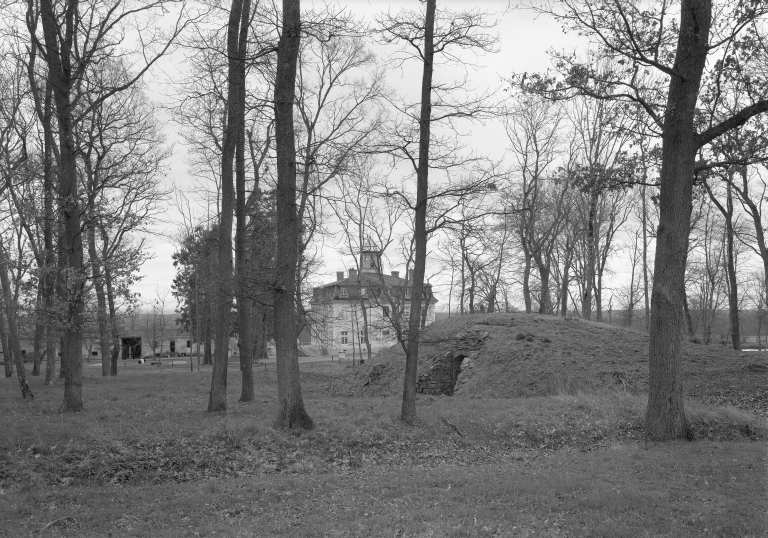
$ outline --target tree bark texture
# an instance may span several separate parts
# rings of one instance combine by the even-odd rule
[[[110,363],[111,359],[110,348],[110,341],[106,300],[101,260],[97,250],[96,239],[96,224],[93,216],[87,226],[87,234],[89,255],[91,264],[91,269],[97,303],[97,318],[100,348],[101,366],[101,375],[105,377],[110,375]]]
[[[52,86],[59,137],[59,186],[58,193],[63,224],[63,231],[59,248],[61,268],[65,282],[67,315],[63,329],[62,366],[65,382],[64,397],[59,410],[65,412],[82,410],[82,331],[84,306],[83,295],[85,281],[83,271],[83,248],[80,222],[81,214],[77,177],[76,150],[74,142],[71,91],[76,82],[72,76],[71,54],[76,31],[75,21],[79,6],[78,0],[67,1],[62,18],[57,18],[52,0],[41,0],[40,6],[45,45],[44,53]]]
[[[421,106],[419,122],[419,153],[417,173],[417,190],[414,220],[414,267],[411,298],[411,308],[408,326],[408,340],[401,414],[400,419],[406,423],[413,423],[416,417],[416,401],[417,367],[419,348],[420,318],[425,270],[427,241],[426,220],[428,197],[428,184],[431,112],[432,106],[431,102],[434,52],[434,35],[436,0],[427,0],[424,27],[423,70],[421,92]]]
[[[532,313],[532,300],[530,286],[530,278],[532,266],[532,259],[531,255],[524,251],[524,262],[522,288],[525,310],[526,313]]]
[[[582,301],[582,318],[590,321],[592,313],[593,291],[595,280],[596,250],[596,244],[597,232],[596,228],[597,214],[597,207],[599,196],[599,188],[594,184],[590,191],[588,214],[586,245],[586,251],[584,286]]]
[[[566,317],[568,312],[569,288],[569,281],[570,279],[569,274],[573,259],[573,244],[568,240],[566,240],[562,274],[562,279],[560,292],[561,308],[560,316]]]
[[[46,365],[45,386],[52,386],[54,382],[56,359],[56,342],[57,338],[55,309],[56,299],[56,289],[57,261],[53,239],[55,218],[54,209],[54,200],[55,192],[53,162],[54,158],[53,151],[55,143],[52,126],[52,89],[50,81],[46,81],[46,92],[42,120],[44,135],[45,152],[43,168],[44,208],[45,218],[43,228],[43,236],[45,256],[45,266],[42,272],[41,279],[45,284],[44,300],[46,312]]]
[[[544,260],[540,255],[537,261],[537,266],[540,276],[541,291],[540,296],[541,298],[538,311],[541,314],[548,314],[552,312],[552,303],[550,291],[550,274],[551,272],[549,259]]]
[[[19,382],[23,398],[35,399],[33,395],[26,379],[26,370],[23,363],[23,357],[20,344],[17,322],[16,304],[14,300],[8,275],[8,254],[3,246],[0,244],[0,285],[2,288],[2,297],[7,318],[8,332],[8,343],[12,349],[13,356],[16,367]]]
[[[273,299],[278,388],[278,413],[274,424],[277,429],[311,429],[314,425],[304,406],[299,379],[298,349],[297,345],[296,282],[301,224],[298,220],[296,197],[296,180],[297,172],[293,113],[297,67],[301,36],[300,0],[283,0],[282,30],[278,46],[274,100],[275,114],[275,134],[277,165],[276,207],[277,243]]]
[[[249,402],[255,400],[253,372],[252,302],[250,289],[248,283],[251,276],[250,251],[248,247],[247,216],[246,212],[248,196],[246,192],[245,147],[245,117],[246,79],[245,59],[247,52],[247,37],[249,25],[251,4],[250,0],[244,0],[240,24],[240,34],[238,46],[238,69],[242,82],[239,86],[237,147],[235,156],[236,192],[236,233],[235,240],[236,286],[238,314],[240,365],[242,382],[240,402]],[[253,188],[258,190],[258,184]]]
[[[8,340],[8,336],[5,319],[4,308],[0,307],[0,344],[2,347],[4,362],[4,373],[6,378],[12,377],[13,373],[13,353]]]
[[[31,375],[36,376],[40,376],[40,366],[42,361],[43,355],[41,351],[42,343],[45,332],[45,326],[43,318],[43,297],[44,279],[38,280],[38,288],[35,309],[35,330],[33,338],[33,368]]]
[[[647,437],[653,440],[666,440],[686,437],[688,433],[683,401],[683,387],[680,364],[681,337],[683,326],[684,281],[689,239],[695,153],[697,149],[694,118],[698,93],[707,55],[712,6],[710,0],[682,0],[680,28],[674,65],[678,75],[670,78],[662,141],[662,163],[660,177],[660,214],[657,238],[651,305],[649,356],[649,393],[645,425]]]
[[[244,106],[240,101],[244,94],[240,89],[245,83],[245,60],[240,53],[240,39],[246,39],[248,14],[244,9],[245,0],[232,0],[228,25],[227,42],[228,72],[227,107],[227,116],[223,139],[221,178],[221,209],[218,231],[218,285],[216,297],[219,314],[215,324],[215,348],[212,380],[209,398],[208,411],[221,411],[227,408],[226,395],[227,369],[229,354],[229,336],[231,332],[231,312],[233,304],[233,276],[232,239],[233,216],[235,201],[234,178],[234,161],[238,143],[238,136],[242,130]],[[241,19],[245,19],[244,27],[246,35],[240,37]]]
[[[642,221],[643,255],[643,265],[642,269],[643,273],[644,305],[644,321],[645,331],[648,332],[650,324],[650,294],[648,268],[648,251],[647,228],[648,215],[647,212],[647,203],[646,188],[644,184],[641,189],[642,211]],[[644,170],[643,182],[646,183],[646,174]]]
[[[733,217],[733,204],[732,189],[729,182],[727,186],[726,211],[727,270],[727,274],[729,282],[728,290],[729,294],[729,312],[732,346],[734,350],[741,351],[741,342],[739,316],[738,288],[735,261]]]

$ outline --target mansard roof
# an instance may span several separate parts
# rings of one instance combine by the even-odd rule
[[[391,275],[380,275],[376,273],[364,272],[351,277],[348,276],[345,278],[321,285],[313,288],[313,302],[317,302],[337,300],[341,300],[360,299],[360,287],[371,287],[380,286],[382,281],[387,288],[412,288],[412,282],[400,277],[396,277]],[[330,291],[342,287],[348,288],[348,295],[340,298],[339,294],[331,292],[330,296],[321,297],[322,290],[326,290]],[[425,282],[424,286],[431,289],[431,284]],[[436,303],[437,299],[432,296],[431,303]]]

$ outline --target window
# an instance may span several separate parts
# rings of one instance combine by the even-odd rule
[[[187,348],[191,348],[191,341],[189,340],[187,340],[186,346]]]
[[[406,288],[405,291],[405,298],[410,298],[411,296],[411,290],[410,288]]]
[[[382,307],[383,311],[383,315],[386,317],[389,317],[390,315],[390,310],[388,306],[384,306]]]
[[[340,296],[343,297],[348,297],[348,291],[346,287],[341,287],[340,290]]]
[[[98,356],[98,351],[92,351],[91,354],[93,356]]]
[[[367,291],[365,287],[360,288],[361,296],[366,296]]]
[[[340,343],[343,345],[347,345],[348,343],[348,331],[341,331],[340,336]]]
[[[382,336],[385,337],[389,337],[390,335],[390,331],[389,329],[386,329],[382,330]]]

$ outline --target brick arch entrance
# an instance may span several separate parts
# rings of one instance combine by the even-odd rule
[[[461,378],[462,371],[467,367],[467,363],[471,360],[471,355],[476,353],[471,353],[463,351],[452,351],[446,353],[441,357],[433,361],[428,371],[419,375],[417,382],[417,392],[425,394],[438,395],[453,395],[457,388]]]

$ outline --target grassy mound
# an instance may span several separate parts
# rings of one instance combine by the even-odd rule
[[[419,361],[419,377],[428,376],[435,363],[449,356],[465,355],[472,360],[461,365],[462,372],[456,377],[456,394],[471,397],[514,398],[524,396],[538,396],[608,388],[620,388],[636,394],[647,392],[648,360],[648,335],[633,330],[570,318],[515,313],[511,314],[479,314],[448,319],[429,326],[422,332]],[[754,368],[755,364],[768,364],[765,354],[735,352],[723,346],[705,346],[685,342],[683,346],[684,388],[687,396],[703,402],[735,406],[759,415],[768,416],[768,375],[764,368]],[[395,395],[401,392],[405,358],[402,349],[397,344],[350,373],[333,387],[337,393],[355,395]]]

